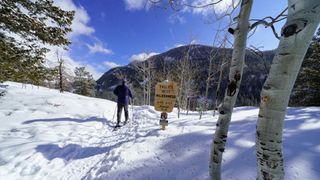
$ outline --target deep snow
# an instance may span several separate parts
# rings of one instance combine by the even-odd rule
[[[94,179],[115,180],[120,179],[127,180],[162,179],[169,180],[176,179],[180,180],[193,179],[203,180],[208,179],[208,162],[211,142],[214,134],[217,117],[212,117],[212,112],[206,112],[200,121],[198,112],[183,113],[179,120],[175,111],[169,114],[169,125],[165,131],[161,131],[158,124],[160,113],[155,111],[152,106],[136,106],[130,109],[131,122],[117,131],[112,131],[116,121],[114,116],[116,104],[110,101],[86,97],[68,93],[60,93],[56,90],[10,82],[7,82],[6,95],[0,97],[0,179],[42,179]],[[285,179],[292,180],[299,179],[316,180],[320,179],[320,107],[304,107],[302,108],[289,108],[285,122],[284,139]],[[255,128],[258,111],[257,107],[239,107],[234,110],[225,152],[223,157],[222,178],[226,180],[254,180],[256,176],[255,147]]]

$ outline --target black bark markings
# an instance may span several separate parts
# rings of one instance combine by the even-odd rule
[[[272,87],[268,84],[267,84],[262,87],[266,90],[272,89],[270,88]]]
[[[290,53],[279,53],[279,55],[286,56],[286,55],[290,55]]]
[[[256,132],[258,137],[260,137],[260,132],[258,131]]]
[[[236,71],[235,76],[234,74],[234,78],[229,84],[227,90],[227,95],[229,96],[233,96],[235,94],[238,87],[237,82],[238,84],[238,80],[239,82],[241,78],[241,75],[239,71]]]
[[[296,24],[292,24],[287,26],[283,29],[282,34],[285,38],[286,37],[293,36],[291,35],[295,34],[296,30],[298,26]]]
[[[220,104],[218,107],[218,112],[222,115],[226,114],[225,113],[223,106],[223,104]]]
[[[290,24],[286,26],[282,29],[281,35],[283,35],[285,37],[289,37],[295,34],[297,34],[305,28],[308,23],[308,21],[304,19],[296,19],[295,21]]]
[[[264,171],[261,171],[263,176],[263,179],[266,180],[272,180],[273,178],[274,177],[270,174]]]

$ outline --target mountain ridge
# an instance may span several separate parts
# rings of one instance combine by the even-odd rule
[[[220,48],[204,45],[195,44],[193,45],[181,46],[150,57],[144,61],[134,61],[125,66],[113,68],[106,72],[97,80],[99,93],[98,92],[98,97],[106,98],[112,100],[115,98],[112,94],[112,90],[119,82],[120,78],[126,78],[133,89],[138,100],[138,104],[142,103],[139,101],[142,97],[142,89],[141,84],[143,81],[139,74],[135,66],[144,63],[151,62],[155,67],[153,71],[154,77],[152,80],[152,88],[154,88],[155,84],[166,79],[165,76],[168,77],[168,72],[172,73],[170,79],[177,79],[174,74],[179,75],[177,64],[183,60],[187,54],[191,64],[192,69],[196,74],[194,86],[197,87],[198,94],[196,95],[200,97],[204,95],[206,79],[208,75],[209,60],[211,54],[215,54],[212,67],[215,74],[214,81],[217,81],[218,77],[218,67],[221,59],[225,58],[227,63],[231,61],[232,49],[230,48]],[[275,50],[261,51],[246,50],[245,64],[242,81],[239,94],[237,101],[237,105],[257,105],[259,102],[261,89],[268,73],[271,62],[275,54]],[[220,89],[221,93],[218,99],[222,100],[228,81],[228,67],[225,67],[223,73],[223,77]],[[214,98],[216,84],[212,84],[209,89],[208,99],[211,100]],[[154,89],[151,94],[151,103],[153,99]]]

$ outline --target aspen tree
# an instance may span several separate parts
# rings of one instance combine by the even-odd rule
[[[303,60],[308,47],[320,20],[320,0],[288,0],[288,11],[287,20],[284,26],[283,26],[279,45],[275,56],[267,79],[263,87],[261,94],[261,101],[257,126],[256,133],[257,173],[257,179],[262,180],[262,179],[267,180],[271,179],[280,180],[284,179],[283,157],[282,146],[282,138],[283,124],[290,95],[292,89]]]
[[[221,168],[222,156],[224,151],[227,138],[228,130],[231,119],[232,112],[236,101],[240,86],[242,75],[244,63],[246,44],[247,36],[250,29],[249,26],[249,18],[253,1],[254,0],[242,0],[241,3],[239,16],[237,18],[237,24],[235,29],[229,29],[229,32],[234,35],[234,39],[235,38],[229,75],[229,82],[224,99],[219,109],[219,116],[215,133],[211,149],[210,161],[209,164],[210,178],[214,180],[221,180]]]

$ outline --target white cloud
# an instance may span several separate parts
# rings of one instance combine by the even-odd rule
[[[91,36],[95,32],[94,28],[88,25],[89,21],[90,21],[90,17],[85,8],[81,6],[77,6],[72,0],[54,0],[54,4],[60,7],[61,9],[69,11],[75,11],[75,15],[71,27],[72,31],[68,35],[69,38],[74,38],[81,35]],[[87,71],[91,73],[95,79],[100,78],[103,73],[103,69],[97,65],[92,65],[87,62],[73,59],[67,51],[59,47],[59,51],[62,55],[62,57],[65,61],[65,65],[67,70],[69,74],[74,76],[74,71],[76,67],[85,67]],[[98,52],[108,54],[112,54],[112,50],[103,47],[102,43],[99,42],[92,45],[87,44],[90,51],[90,53],[94,53]],[[46,54],[47,64],[52,67],[57,65],[57,59],[55,54],[57,47],[49,47],[50,51]]]
[[[104,47],[103,47],[102,43],[96,43],[93,45],[86,44],[89,49],[91,54],[100,53],[109,54],[113,54],[113,51]]]
[[[97,71],[97,69],[93,66],[89,64],[85,63],[83,63],[82,66],[84,66],[88,72],[90,72],[95,80],[97,80],[105,73],[103,72]]]
[[[97,70],[99,68],[96,68],[92,65],[89,64],[85,62],[81,62],[73,59],[73,58],[70,57],[70,55],[67,50],[63,49],[62,47],[46,46],[46,47],[51,50],[47,53],[45,58],[46,60],[45,62],[47,67],[54,67],[58,65],[57,57],[56,53],[58,50],[59,54],[59,58],[60,56],[64,61],[65,70],[69,75],[74,76],[75,76],[74,71],[76,67],[85,67],[87,71],[91,73],[93,75],[94,79],[96,79],[100,78],[103,73]]]
[[[205,16],[206,16],[213,13],[222,14],[231,10],[233,6],[239,2],[239,0],[224,0],[220,2],[219,3],[208,6],[201,8],[192,8],[192,12],[196,14],[201,14]],[[220,1],[218,0],[196,0],[192,2],[193,7],[194,6],[202,6],[214,3]]]
[[[71,26],[72,30],[72,31],[69,35],[70,37],[74,37],[80,35],[90,35],[95,32],[95,29],[94,28],[89,26],[88,24],[90,20],[90,18],[86,10],[81,6],[76,6],[72,0],[54,0],[54,4],[60,7],[61,9],[69,11],[75,11],[75,16]]]
[[[226,12],[230,12],[230,11],[234,6],[235,5],[239,3],[239,0],[186,0],[179,0],[181,1],[176,1],[174,2],[175,6],[180,10],[178,11],[185,13],[190,12],[196,14],[201,14],[205,16],[207,16],[214,13],[218,14],[222,14]],[[153,4],[148,1],[150,0],[123,0],[125,4],[127,10],[141,10],[145,9],[146,10],[150,9]],[[180,16],[176,16],[178,17],[169,17],[169,22],[185,22],[185,20]],[[161,1],[157,3],[156,4],[169,5],[164,3],[167,1],[162,2]],[[187,4],[192,6],[196,6],[195,7],[191,7],[187,6]],[[217,4],[213,4],[217,2],[219,2]],[[197,7],[201,7],[202,8],[197,8]]]
[[[144,9],[148,10],[151,6],[151,4],[147,1],[149,0],[123,0],[125,4],[127,10],[140,10]]]
[[[196,39],[193,40],[187,44],[181,43],[175,44],[174,47],[178,47],[185,46],[192,44],[193,45],[198,43],[198,40],[194,40]]]
[[[156,55],[160,53],[151,52],[153,53],[143,53],[145,52],[139,54],[135,54],[130,57],[130,61],[144,61],[150,57]]]
[[[109,68],[113,68],[121,66],[121,65],[118,64],[114,62],[109,61],[106,61],[102,63],[107,66]]]
[[[185,44],[175,44],[174,47],[180,47],[185,46]]]

